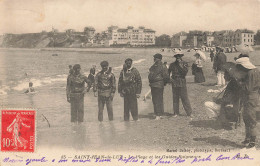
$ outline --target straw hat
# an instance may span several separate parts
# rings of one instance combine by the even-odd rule
[[[242,57],[236,60],[236,64],[239,64],[248,69],[254,69],[257,67],[251,63],[248,57]]]
[[[179,50],[175,50],[174,53],[174,57],[177,58],[183,57],[184,55],[183,51],[178,49]]]

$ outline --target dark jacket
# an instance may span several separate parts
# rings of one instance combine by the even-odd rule
[[[148,78],[149,80],[150,86],[153,87],[163,88],[166,84],[168,81],[169,83],[169,78],[168,71],[166,65],[164,65],[161,61],[157,61],[150,67],[149,72]]]
[[[70,74],[67,79],[67,88],[66,86],[67,97],[72,97],[70,96],[74,94],[72,93],[82,93],[83,95],[85,87],[85,83],[88,83],[89,81],[87,77],[81,74],[78,75]]]
[[[119,93],[128,94],[140,94],[142,89],[142,82],[141,77],[137,69],[133,67],[131,69],[124,71],[123,69],[120,73],[118,84],[118,91]]]
[[[186,80],[185,78],[187,74],[188,70],[188,63],[183,61],[181,63],[183,64],[181,65],[180,66],[176,60],[175,62],[171,63],[168,70],[169,74],[169,76],[172,72],[172,77],[171,75],[172,81],[172,86],[175,87],[185,87],[186,85]]]
[[[94,83],[93,90],[94,92],[98,91],[98,95],[102,96],[109,97],[111,93],[115,93],[116,89],[116,80],[114,74],[110,72],[104,72],[100,71],[95,77],[95,81]]]
[[[213,68],[216,72],[220,71],[224,71],[223,66],[226,62],[227,61],[227,57],[226,56],[223,52],[218,52],[220,53],[217,53],[214,59]]]

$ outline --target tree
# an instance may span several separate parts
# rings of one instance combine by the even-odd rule
[[[171,39],[169,35],[163,34],[163,35],[158,36],[160,37],[156,37],[155,41],[155,45],[161,47],[170,47],[171,45]]]
[[[260,31],[259,29],[254,37],[255,43],[255,45],[260,45]]]

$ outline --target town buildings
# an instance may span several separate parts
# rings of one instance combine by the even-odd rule
[[[189,34],[183,31],[178,33],[174,35],[173,36],[171,42],[171,47],[183,47],[183,41],[187,39],[187,34]]]
[[[126,28],[119,28],[116,26],[112,26],[108,28],[108,35],[109,45],[118,45],[137,46],[142,46],[155,45],[155,31],[151,29],[146,29],[146,28],[141,26],[137,28],[132,27],[134,26],[129,26]]]
[[[189,33],[183,32],[178,33],[172,36],[172,42],[171,47],[176,47],[189,48],[205,46],[214,46],[231,47],[242,44],[253,45],[254,45],[254,32],[250,30],[244,29],[238,29],[235,31],[229,30],[217,31],[213,32],[205,31],[207,32],[197,31],[189,31]]]

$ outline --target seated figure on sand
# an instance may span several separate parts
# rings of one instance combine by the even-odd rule
[[[235,67],[235,63],[230,63],[228,62],[226,66],[226,70],[224,75],[226,81],[227,79],[228,83],[225,89],[220,93],[224,92],[222,97],[218,97],[221,96],[220,95],[212,100],[214,101],[207,101],[204,103],[206,108],[207,108],[207,115],[211,118],[217,118],[223,125],[227,122],[236,122],[236,126],[240,124],[241,102],[239,95],[240,96],[239,84],[238,86],[237,80],[230,76],[229,70],[230,72],[232,67],[232,71]]]

